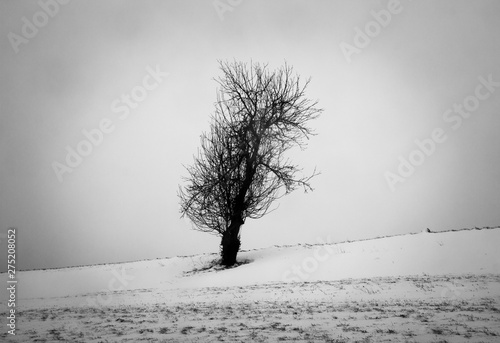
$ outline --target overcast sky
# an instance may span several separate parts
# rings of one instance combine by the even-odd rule
[[[180,218],[177,189],[199,145],[200,134],[207,129],[215,100],[219,59],[265,62],[273,69],[287,61],[300,76],[313,78],[307,93],[325,112],[312,124],[318,135],[312,138],[306,151],[294,151],[289,155],[309,173],[316,167],[322,173],[313,180],[314,192],[305,194],[300,190],[280,200],[278,209],[260,220],[248,220],[242,228],[242,249],[301,243],[331,242],[421,231],[427,227],[434,231],[500,225],[500,2],[496,1],[241,1],[73,1],[55,6],[50,0],[32,1],[0,1],[0,229],[4,234],[8,227],[17,227],[18,269],[45,268],[217,252],[220,238],[192,230],[189,220]],[[1,236],[1,268],[5,271],[6,239]]]

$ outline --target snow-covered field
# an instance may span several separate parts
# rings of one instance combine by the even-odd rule
[[[500,342],[500,228],[491,229],[415,234],[360,241],[332,244],[325,238],[326,244],[276,247],[240,252],[239,257],[240,265],[230,269],[221,269],[213,266],[215,254],[49,270],[19,272],[17,288],[16,336],[8,335],[6,299],[8,295],[6,287],[0,288],[2,326],[0,340],[10,342],[138,342],[142,341],[163,342],[476,342]],[[2,279],[6,286],[6,274],[2,273]]]

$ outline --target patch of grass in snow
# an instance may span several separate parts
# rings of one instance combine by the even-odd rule
[[[192,326],[187,326],[183,328],[182,328],[180,332],[185,335],[189,333],[190,333],[191,330],[195,328]]]
[[[170,328],[166,327],[162,327],[159,329],[159,333],[162,334],[167,334],[172,332],[172,330]]]

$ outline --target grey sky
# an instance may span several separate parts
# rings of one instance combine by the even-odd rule
[[[312,78],[307,96],[318,100],[325,113],[312,124],[319,135],[313,137],[306,151],[294,151],[291,157],[309,173],[316,166],[322,174],[313,180],[314,193],[304,194],[300,190],[279,201],[279,209],[258,221],[247,221],[242,230],[242,249],[325,240],[337,241],[419,231],[427,227],[437,231],[465,227],[498,225],[500,221],[500,87],[494,84],[500,82],[500,3],[496,1],[309,1],[232,1],[231,10],[219,14],[212,1],[73,1],[48,8],[53,13],[31,38],[22,37],[26,21],[43,20],[42,7],[35,1],[0,1],[0,230],[18,227],[18,268],[41,268],[120,261],[218,251],[219,238],[191,230],[189,221],[179,218],[177,189],[185,172],[181,164],[190,164],[198,146],[201,132],[207,129],[216,96],[216,84],[211,78],[218,76],[218,59],[266,62],[277,68],[286,60],[300,76]],[[82,130],[97,130],[104,119],[111,129],[71,173],[62,173],[62,183],[53,168],[53,162],[65,164],[68,146],[74,149],[86,138]],[[420,163],[403,182],[388,183],[387,173],[397,174],[400,158],[411,159]],[[419,152],[415,140],[428,143],[436,129],[441,131],[441,140],[428,155]],[[373,30],[365,47],[355,47],[357,28],[363,32],[367,27]],[[133,93],[144,98],[120,112],[115,109],[128,103],[121,96]],[[473,110],[463,119],[454,105],[465,104]],[[342,43],[352,45],[358,52],[347,56],[341,49]],[[382,26],[374,20],[386,11],[392,15]],[[1,254],[1,270],[5,270],[5,254]],[[490,89],[482,85],[490,77]],[[26,41],[13,40],[13,33]]]

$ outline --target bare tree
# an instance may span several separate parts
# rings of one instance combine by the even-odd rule
[[[187,185],[179,190],[182,215],[188,217],[194,224],[197,230],[221,235],[221,263],[227,267],[235,264],[240,245],[240,229],[247,218],[257,219],[265,215],[273,201],[299,187],[303,187],[305,191],[312,190],[309,181],[316,173],[309,176],[298,176],[301,170],[284,156],[285,152],[296,146],[305,149],[305,141],[314,133],[307,125],[309,121],[316,118],[322,110],[315,107],[318,103],[305,98],[305,90],[310,80],[301,85],[300,78],[292,73],[293,69],[286,64],[276,71],[269,71],[267,66],[256,63],[246,64],[239,62],[220,62],[222,76],[216,79],[219,86],[218,95],[210,130],[201,136],[201,148],[192,166],[187,168],[190,177],[185,178]]]

